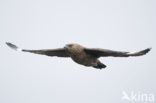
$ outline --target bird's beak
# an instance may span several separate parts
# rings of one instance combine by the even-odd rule
[[[64,46],[64,49],[67,49],[67,46]]]

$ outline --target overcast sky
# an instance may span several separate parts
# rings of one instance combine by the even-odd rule
[[[129,94],[131,91],[145,93],[153,93],[156,97],[156,82],[155,78],[156,70],[156,17],[156,0],[0,0],[0,52],[0,103],[130,103],[127,101],[121,99],[123,90],[124,91]],[[108,67],[105,69],[101,70],[76,64],[69,58],[64,58],[50,57],[13,51],[5,45],[6,41],[14,43],[23,48],[30,49],[43,49],[64,47],[63,46],[68,43],[77,43],[89,47],[101,48],[122,51],[136,51],[150,47],[152,47],[152,51],[147,54],[147,55],[139,57],[121,58],[115,58],[111,57],[99,59]]]

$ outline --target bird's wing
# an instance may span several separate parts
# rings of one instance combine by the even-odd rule
[[[105,56],[121,57],[136,56],[140,56],[145,54],[149,52],[151,48],[148,48],[144,50],[138,52],[132,53],[127,52],[115,51],[106,49],[94,48],[85,48],[84,51],[89,54],[98,58],[98,57]]]
[[[18,51],[28,52],[32,53],[45,55],[50,56],[64,57],[68,57],[70,56],[66,53],[64,48],[52,49],[48,49],[36,50],[32,50],[22,49],[11,43],[6,42],[7,45],[11,48]]]

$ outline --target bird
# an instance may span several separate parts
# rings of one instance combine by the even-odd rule
[[[34,50],[22,49],[13,44],[9,42],[6,42],[7,46],[8,46],[13,49],[17,51],[27,52],[32,53],[44,55],[50,56],[65,57],[71,58],[73,61],[81,65],[83,65],[87,67],[92,67],[97,69],[101,69],[106,68],[106,65],[102,63],[99,59],[101,57],[110,57],[108,56],[115,57],[121,57],[140,56],[144,55],[150,51],[152,49],[150,48],[149,48],[142,50],[138,52],[130,53],[131,52],[116,51],[107,49],[95,48],[88,48],[78,44],[74,43],[67,44],[63,47],[62,48],[50,49],[44,49]]]

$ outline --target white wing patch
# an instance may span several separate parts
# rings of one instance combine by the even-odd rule
[[[22,51],[22,49],[11,43],[7,42],[5,43],[11,48],[17,51]]]

